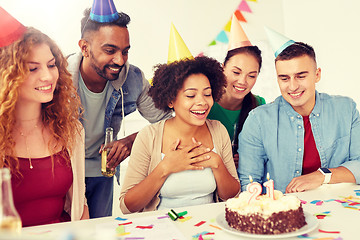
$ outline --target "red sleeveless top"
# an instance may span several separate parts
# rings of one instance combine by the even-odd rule
[[[20,170],[22,177],[12,175],[11,181],[15,207],[20,215],[22,221],[23,227],[46,224],[56,223],[66,221],[70,221],[70,216],[64,211],[65,197],[71,186],[73,181],[73,176],[71,164],[66,162],[70,159],[68,152],[65,150],[53,155],[54,164],[54,168],[52,171],[52,162],[50,156],[42,158],[31,158],[33,169],[30,169],[29,158],[19,158]]]

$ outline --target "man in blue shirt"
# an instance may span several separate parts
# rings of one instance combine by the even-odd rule
[[[354,101],[350,98],[319,93],[315,89],[315,84],[321,80],[321,69],[317,67],[315,53],[312,47],[304,43],[289,41],[282,51],[276,53],[275,65],[279,87],[282,95],[272,103],[258,107],[250,113],[239,136],[239,163],[238,172],[241,183],[242,190],[246,190],[250,175],[257,182],[262,183],[267,181],[266,174],[270,173],[270,178],[274,180],[275,189],[285,192],[298,192],[316,188],[325,183],[353,182],[360,183],[360,123],[359,114]]]

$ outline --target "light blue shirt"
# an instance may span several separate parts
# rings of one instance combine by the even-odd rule
[[[239,160],[238,173],[243,191],[249,182],[249,174],[257,182],[262,183],[266,181],[266,175],[268,171],[270,178],[274,180],[275,189],[285,192],[287,186],[293,178],[302,175],[302,170],[304,146],[304,129],[302,116],[295,112],[289,103],[281,96],[272,103],[261,106],[251,111],[239,136]],[[360,124],[359,113],[353,100],[347,97],[339,96],[331,96],[327,94],[316,92],[316,102],[314,108],[309,117],[316,145],[320,156],[321,167],[334,168],[341,166],[345,167],[353,173],[358,185],[360,182]]]

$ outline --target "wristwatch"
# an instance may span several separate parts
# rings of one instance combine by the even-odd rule
[[[319,171],[325,176],[323,184],[325,184],[329,183],[331,179],[332,173],[328,168],[319,168],[318,171]]]

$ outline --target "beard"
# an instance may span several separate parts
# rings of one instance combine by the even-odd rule
[[[117,80],[121,71],[123,66],[120,66],[116,64],[111,64],[113,65],[106,64],[102,69],[99,67],[97,66],[99,65],[92,52],[91,50],[90,52],[90,56],[91,60],[90,65],[98,75],[108,81],[112,81]],[[119,72],[117,73],[107,73],[107,70],[105,70],[109,67],[116,68],[120,68]]]

